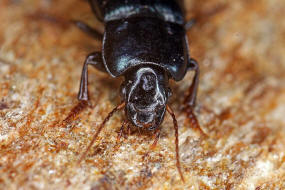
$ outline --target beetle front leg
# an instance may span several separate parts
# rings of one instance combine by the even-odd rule
[[[71,123],[76,117],[82,111],[87,107],[89,98],[88,95],[88,65],[90,65],[94,66],[98,69],[102,71],[105,71],[104,66],[102,59],[102,55],[101,52],[96,52],[88,55],[84,63],[82,71],[80,86],[78,97],[79,102],[72,108],[70,112],[65,119],[61,122],[60,126],[65,126]]]
[[[96,53],[89,54],[86,59],[83,66],[81,78],[80,87],[78,95],[78,98],[79,102],[73,107],[68,115],[62,122],[60,125],[65,126],[71,123],[76,117],[82,111],[87,107],[89,98],[88,95],[88,65],[92,65],[96,67],[98,69],[105,72],[104,67],[102,60],[102,56],[101,52],[94,52]]]
[[[105,71],[105,68],[103,63],[102,56],[101,52],[96,52],[88,55],[84,63],[81,76],[80,87],[78,95],[78,100],[82,101],[87,101],[89,100],[88,91],[88,65],[91,65],[95,67],[99,70],[101,71]]]
[[[184,102],[184,109],[193,109],[195,105],[196,101],[197,94],[198,90],[199,80],[199,67],[198,62],[191,58],[190,59],[188,63],[188,70],[194,70],[195,72],[195,74],[191,85],[188,91],[188,95],[185,97]]]
[[[184,100],[184,106],[183,111],[185,111],[188,120],[190,121],[191,125],[192,128],[199,131],[203,136],[207,136],[203,130],[202,130],[196,117],[193,111],[194,107],[195,107],[197,94],[198,90],[199,80],[199,67],[198,63],[194,59],[190,58],[188,64],[188,70],[192,70],[196,72],[195,73],[191,86],[189,88],[188,93]]]

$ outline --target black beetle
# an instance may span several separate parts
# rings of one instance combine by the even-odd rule
[[[88,79],[87,66],[91,65],[102,71],[107,73],[113,77],[123,76],[125,80],[121,86],[121,93],[123,102],[112,111],[105,119],[97,131],[87,149],[80,159],[79,163],[87,153],[105,124],[115,111],[125,108],[126,117],[133,125],[138,127],[156,131],[155,145],[159,137],[159,127],[164,118],[166,109],[171,115],[175,126],[177,166],[180,175],[183,181],[183,176],[180,168],[178,142],[178,126],[173,112],[167,103],[171,93],[168,82],[170,78],[178,81],[183,79],[187,71],[191,70],[195,71],[195,75],[184,103],[186,112],[191,113],[192,120],[196,116],[191,112],[195,104],[199,77],[199,68],[197,62],[189,56],[189,51],[185,31],[189,23],[185,22],[182,9],[178,1],[172,0],[89,0],[91,7],[97,18],[105,24],[105,31],[103,36],[98,32],[82,22],[74,21],[78,27],[94,37],[98,39],[103,39],[103,43],[102,52],[95,52],[88,55],[83,67],[79,93],[77,98],[81,101],[88,101]]]

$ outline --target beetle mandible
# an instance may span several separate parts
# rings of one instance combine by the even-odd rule
[[[184,180],[181,170],[179,158],[178,135],[178,126],[174,113],[167,103],[172,91],[169,86],[169,78],[178,81],[183,79],[187,71],[191,70],[196,71],[187,96],[184,101],[184,109],[197,121],[192,111],[195,105],[199,79],[199,68],[197,63],[194,59],[190,58],[186,34],[186,30],[189,23],[185,22],[183,12],[178,1],[172,0],[89,0],[90,5],[98,20],[104,23],[105,27],[105,31],[103,35],[83,22],[75,21],[76,25],[85,32],[97,39],[103,39],[103,43],[102,52],[95,52],[88,55],[84,63],[81,78],[78,100],[83,101],[89,101],[88,90],[88,65],[92,65],[99,70],[108,74],[113,77],[123,76],[125,79],[121,86],[122,103],[112,110],[99,127],[87,149],[81,157],[79,162],[83,159],[94,142],[102,129],[114,112],[124,109],[126,114],[127,120],[133,125],[137,127],[157,131],[156,142],[159,137],[160,126],[167,110],[172,117],[175,131],[176,157],[176,164],[182,180]]]

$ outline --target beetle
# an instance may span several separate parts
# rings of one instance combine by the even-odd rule
[[[121,86],[121,91],[122,103],[112,110],[104,120],[94,135],[92,140],[84,153],[80,158],[79,162],[84,158],[96,139],[105,124],[116,111],[124,109],[127,119],[132,125],[137,127],[156,131],[155,145],[159,137],[160,126],[164,118],[166,111],[169,112],[173,120],[175,132],[176,156],[176,165],[182,180],[184,181],[180,166],[178,140],[178,125],[173,111],[167,103],[171,95],[171,90],[169,86],[169,80],[179,81],[183,79],[187,71],[195,71],[194,77],[184,101],[184,109],[195,123],[197,123],[197,119],[192,111],[195,105],[199,80],[199,67],[197,62],[192,58],[190,58],[186,30],[192,22],[185,21],[182,9],[180,5],[181,1],[169,0],[89,0],[89,3],[98,20],[104,23],[106,31],[102,34],[81,21],[75,21],[76,25],[85,32],[97,39],[103,39],[102,51],[89,54],[86,59],[83,66],[78,97],[78,101],[85,102],[89,100],[88,89],[88,65],[92,65],[97,69],[108,74],[114,78],[123,76],[125,79]]]

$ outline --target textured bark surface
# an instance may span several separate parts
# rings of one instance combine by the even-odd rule
[[[0,0],[0,185],[0,189],[184,189],[285,189],[285,27],[285,4],[282,0],[198,1],[185,1],[187,19],[197,16],[197,22],[188,33],[192,56],[200,62],[201,76],[196,113],[203,129],[210,137],[204,138],[189,126],[184,114],[180,110],[184,95],[193,78],[193,73],[189,73],[183,81],[178,83],[172,82],[173,94],[170,104],[176,113],[180,129],[180,144],[181,162],[186,184],[181,183],[175,164],[175,156],[174,133],[171,118],[167,115],[162,126],[162,135],[155,150],[148,149],[153,141],[153,134],[132,130],[131,135],[116,144],[117,133],[124,118],[124,114],[116,114],[106,126],[84,161],[79,165],[75,164],[89,142],[98,125],[111,110],[120,102],[119,89],[122,79],[114,79],[90,67],[89,76],[90,106],[77,117],[62,122],[77,103],[77,95],[82,65],[86,55],[101,48],[101,42],[94,40],[76,28],[69,20],[83,20],[102,30],[104,29],[95,18],[86,2],[77,0],[62,1],[36,0]]]

